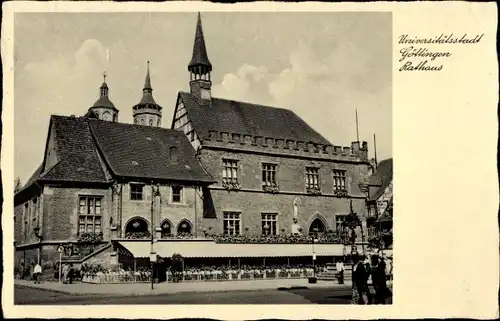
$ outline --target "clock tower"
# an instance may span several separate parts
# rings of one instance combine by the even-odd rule
[[[211,76],[212,66],[208,58],[203,32],[200,13],[198,13],[198,18],[196,27],[194,45],[192,58],[188,66],[188,70],[190,73],[190,90],[192,95],[196,97],[200,104],[210,105],[211,101]]]
[[[94,103],[92,107],[90,107],[85,117],[90,117],[102,120],[114,122],[118,122],[118,115],[119,111],[109,99],[109,90],[108,86],[106,82],[106,72],[103,75],[104,80],[100,88],[100,96],[98,100]]]

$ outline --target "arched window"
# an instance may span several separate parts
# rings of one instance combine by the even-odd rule
[[[145,124],[145,122],[144,118],[141,118],[140,120],[140,124],[143,125]]]
[[[143,218],[139,217],[131,219],[126,225],[125,232],[125,237],[128,238],[145,238],[150,237],[150,232],[148,226],[149,225],[147,221]]]
[[[157,122],[157,127],[160,127],[161,123],[160,124],[160,119],[158,119]]]
[[[172,227],[172,223],[167,219],[166,219],[162,222],[161,227],[161,237],[163,238],[167,238],[171,236],[173,234],[171,233]]]
[[[179,236],[183,235],[187,236],[192,234],[192,227],[191,223],[187,220],[183,219],[179,224],[177,228],[177,233]]]
[[[322,233],[326,232],[326,227],[323,221],[319,218],[315,218],[311,224],[309,228],[309,235],[313,236],[314,235],[317,233]]]
[[[153,126],[154,121],[153,121],[152,117],[149,121],[149,125],[152,126]]]

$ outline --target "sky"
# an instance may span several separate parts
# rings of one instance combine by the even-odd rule
[[[374,156],[373,134],[376,134],[377,158],[381,160],[392,157],[392,20],[391,13],[380,12],[256,13],[207,12],[201,13],[208,54],[212,64],[212,96],[291,109],[334,145],[350,146],[351,141],[356,141],[356,108],[358,115],[360,140],[368,142],[370,158]],[[154,99],[163,107],[162,127],[170,128],[178,91],[189,91],[189,77],[187,66],[191,58],[197,16],[196,12],[156,13],[16,13],[14,35],[14,93],[15,175],[24,184],[43,160],[50,114],[83,116],[97,99],[105,70],[111,100],[120,111],[119,122],[132,123],[132,107],[141,99],[147,63],[149,59]]]

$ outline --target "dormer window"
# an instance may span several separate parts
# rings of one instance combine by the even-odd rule
[[[178,158],[177,151],[177,147],[170,147],[169,150],[169,155],[170,161],[175,162],[177,162]]]

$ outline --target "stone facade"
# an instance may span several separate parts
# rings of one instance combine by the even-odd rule
[[[312,222],[317,216],[325,226],[326,230],[336,230],[337,217],[349,214],[350,210],[350,199],[353,204],[353,210],[363,219],[366,215],[366,209],[365,205],[366,191],[360,188],[366,181],[369,174],[370,166],[369,162],[359,161],[348,162],[316,157],[310,154],[298,155],[290,155],[276,154],[230,149],[218,149],[207,147],[202,147],[199,153],[199,159],[207,170],[218,183],[210,186],[210,196],[213,206],[213,212],[204,214],[203,227],[208,228],[215,233],[223,233],[223,212],[241,212],[241,234],[262,234],[261,218],[263,213],[276,213],[278,218],[278,234],[288,234],[292,232],[291,227],[293,223],[294,208],[293,203],[298,199],[298,222],[306,235]],[[235,190],[226,190],[223,186],[223,160],[230,160],[237,161],[238,167],[238,182],[242,188]],[[277,165],[277,183],[280,192],[274,193],[263,192],[262,181],[262,163],[271,163]],[[306,186],[306,167],[318,168],[321,195],[309,195]],[[343,170],[346,174],[346,183],[347,197],[337,197],[334,192],[333,170]]]

